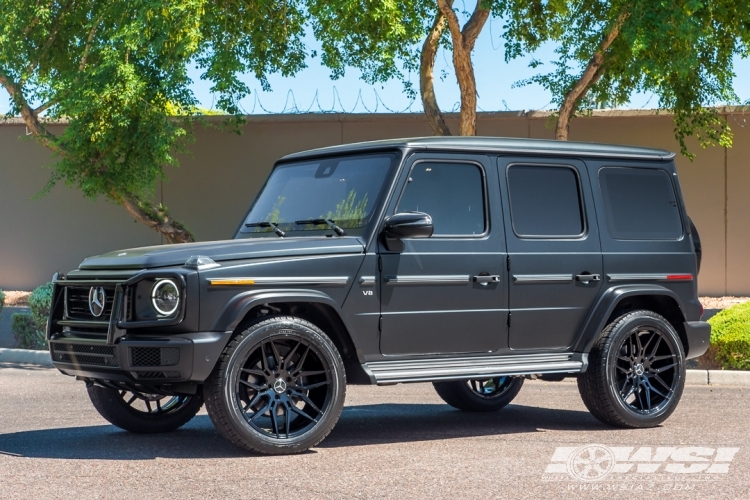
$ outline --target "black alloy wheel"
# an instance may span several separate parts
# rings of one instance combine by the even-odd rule
[[[594,416],[605,423],[626,427],[651,427],[663,422],[674,411],[683,391],[685,380],[685,354],[679,336],[672,325],[658,314],[648,311],[634,311],[618,318],[606,327],[589,356],[590,365],[588,371],[578,377],[578,384],[584,403]]]
[[[221,434],[235,444],[246,449],[266,454],[285,454],[301,452],[319,443],[331,430],[340,416],[345,396],[345,374],[342,360],[332,341],[313,324],[295,317],[272,317],[251,325],[231,341],[204,387],[209,415]]]
[[[521,377],[504,376],[485,379],[479,379],[439,382],[433,383],[437,393],[446,403],[460,410],[477,412],[496,411],[506,406],[513,400],[520,390],[524,379]]]
[[[184,425],[194,417],[203,405],[203,399],[201,394],[191,395],[175,395],[151,394],[119,389],[107,388],[93,385],[87,388],[90,399],[97,410],[105,419],[114,425],[128,431],[136,433],[159,433],[172,431]]]
[[[235,404],[242,408],[245,419],[258,432],[277,439],[294,437],[304,434],[317,424],[331,404],[331,369],[325,358],[315,346],[298,337],[272,337],[258,344],[245,358],[234,384]]]

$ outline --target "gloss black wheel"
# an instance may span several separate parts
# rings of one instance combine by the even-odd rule
[[[303,451],[319,443],[330,431],[337,421],[342,409],[345,395],[345,376],[342,361],[332,341],[314,325],[298,318],[288,317],[275,317],[254,324],[232,340],[205,386],[208,412],[219,432],[232,442],[246,449],[268,454],[293,453]]]
[[[648,427],[657,425],[665,420],[674,411],[683,391],[685,379],[684,349],[677,333],[666,319],[650,311],[635,311],[618,318],[606,328],[590,354],[589,370],[578,378],[579,388],[585,404],[595,417],[607,423],[628,427]]]
[[[512,401],[520,390],[523,383],[523,377],[504,376],[487,379],[481,379],[437,382],[433,383],[437,393],[445,402],[454,407],[466,411],[473,411],[477,412],[496,411],[504,407]]]
[[[202,407],[203,399],[201,394],[189,396],[185,395],[173,395],[151,394],[108,388],[92,385],[86,389],[92,402],[99,413],[108,421],[114,425],[128,431],[136,433],[159,433],[172,431],[182,426],[192,419]]]

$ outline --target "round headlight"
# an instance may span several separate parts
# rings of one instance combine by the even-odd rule
[[[180,293],[178,287],[172,280],[165,279],[156,282],[152,290],[152,304],[154,308],[159,314],[167,316],[172,315],[178,308],[180,297]]]

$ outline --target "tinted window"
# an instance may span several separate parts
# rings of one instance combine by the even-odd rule
[[[473,164],[455,163],[419,162],[413,168],[408,182],[398,206],[397,212],[419,211],[429,214],[433,219],[434,235],[472,235],[485,233],[485,220],[483,178],[480,168]]]
[[[569,237],[581,235],[584,231],[578,179],[575,171],[567,167],[556,167],[521,165],[513,165],[508,168],[507,174],[510,197],[511,215],[514,231],[519,236],[552,237]]]
[[[682,234],[682,225],[673,185],[669,175],[666,171],[658,169],[621,168],[609,167],[600,170],[599,177],[602,194],[605,206],[607,225],[609,233],[614,239],[678,239]]]

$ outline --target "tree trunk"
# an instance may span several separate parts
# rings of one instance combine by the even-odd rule
[[[420,75],[420,89],[424,112],[435,136],[448,136],[452,135],[450,130],[445,121],[436,99],[434,88],[434,67],[436,55],[439,47],[439,41],[445,27],[445,19],[441,11],[437,11],[436,15],[431,29],[423,45],[421,54]]]
[[[184,225],[172,218],[165,207],[161,205],[156,206],[132,193],[121,193],[114,188],[106,195],[121,205],[139,222],[155,230],[164,236],[169,243],[182,243],[196,241],[190,231],[186,229]],[[65,158],[66,152],[58,145],[56,137],[47,130],[39,119],[38,114],[42,109],[46,109],[46,103],[36,110],[32,109],[22,94],[21,87],[12,80],[0,69],[0,83],[8,92],[20,109],[22,118],[29,131],[43,145],[59,156]]]
[[[596,52],[589,62],[586,68],[581,76],[575,84],[566,94],[558,114],[558,118],[555,131],[555,139],[568,141],[570,121],[580,101],[585,95],[589,88],[597,82],[603,73],[606,52],[619,34],[623,24],[629,15],[629,12],[623,11],[619,15],[610,31],[605,36]]]
[[[482,0],[478,0],[474,12],[462,31],[459,25],[458,19],[452,8],[452,3],[447,0],[438,0],[439,10],[446,19],[451,35],[453,50],[453,63],[461,94],[461,103],[459,123],[459,135],[466,136],[476,135],[476,114],[477,100],[476,83],[471,58],[471,54],[476,40],[490,14],[490,9],[482,7]]]

